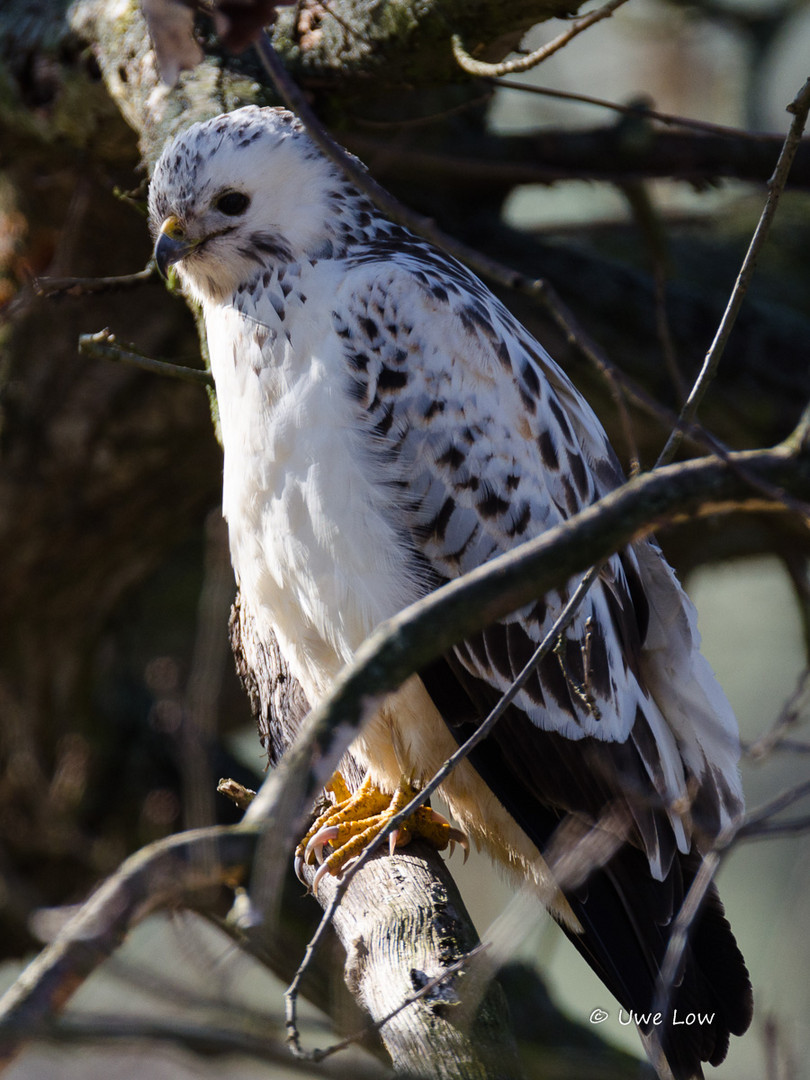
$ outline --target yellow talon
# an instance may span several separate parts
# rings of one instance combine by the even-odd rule
[[[337,772],[327,786],[335,798],[335,805],[320,815],[296,849],[295,862],[296,872],[301,879],[304,863],[322,863],[312,884],[313,892],[326,872],[338,876],[412,799],[416,792],[410,783],[403,778],[393,796],[380,791],[367,776],[355,793],[350,793],[342,776]],[[457,841],[464,847],[466,860],[469,847],[466,836],[433,809],[424,806],[418,808],[409,818],[389,835],[389,852],[406,845],[415,837],[423,838],[438,850],[444,850],[449,844],[452,851]],[[328,844],[333,851],[324,859],[323,848]]]

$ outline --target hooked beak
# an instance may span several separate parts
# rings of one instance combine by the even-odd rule
[[[185,232],[177,216],[171,215],[162,223],[159,236],[155,245],[154,252],[155,262],[162,277],[167,278],[169,268],[193,251],[199,242],[187,239]]]

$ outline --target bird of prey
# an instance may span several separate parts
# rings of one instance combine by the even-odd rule
[[[596,416],[549,354],[468,269],[383,215],[312,142],[296,117],[282,109],[248,106],[191,127],[164,150],[151,183],[150,214],[160,269],[175,265],[184,289],[203,311],[224,447],[223,507],[241,599],[260,630],[271,630],[310,703],[317,703],[372,629],[426,593],[569,518],[624,482],[620,465]],[[705,851],[742,811],[736,718],[700,650],[694,611],[658,547],[645,539],[610,557],[555,650],[542,661],[492,732],[440,789],[462,830],[521,880],[537,887],[565,932],[627,1011],[649,1013],[672,925]],[[366,789],[396,795],[405,777],[417,785],[429,778],[507,689],[559,615],[573,584],[497,622],[412,678],[378,710],[351,748],[368,771]],[[657,1028],[670,1074],[679,1080],[701,1075],[701,1062],[722,1062],[730,1037],[749,1026],[752,1006],[749,976],[713,886],[692,929],[670,1005],[679,1017],[700,1013],[703,1021],[677,1025],[668,1015]],[[557,889],[545,858],[562,821],[592,824],[612,805],[625,808],[624,838],[587,878]]]

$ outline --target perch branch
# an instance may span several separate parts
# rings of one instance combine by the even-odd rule
[[[305,1052],[300,1048],[297,1028],[291,1031],[288,1021],[288,1044],[293,1048],[295,1057],[313,1062],[319,1062],[353,1045],[360,1043],[370,1032],[378,1032],[404,1009],[430,996],[437,990],[441,989],[452,977],[465,969],[487,946],[479,944],[474,949],[427,982],[393,1009],[386,1015],[360,1031],[341,1040],[321,1050]]]
[[[473,1074],[484,1080],[518,1080],[520,1071],[502,1008],[500,987],[490,984],[482,1001],[475,1000],[469,1012],[444,1005],[468,1002],[469,966],[482,948],[470,925],[463,920],[463,907],[450,873],[436,852],[413,844],[393,855],[367,860],[349,884],[344,901],[338,904],[333,898],[340,882],[330,876],[319,886],[319,901],[334,912],[331,924],[319,924],[335,931],[347,952],[346,981],[369,1014],[370,1022],[359,1026],[348,1038],[323,1049],[303,1050],[296,1025],[287,1025],[287,1043],[298,1060],[319,1061],[350,1044],[377,1032],[398,1071],[423,1074],[426,1045],[431,1047],[430,1073],[437,1080],[461,1080]],[[266,871],[262,853],[255,862],[257,875]],[[268,919],[259,929],[265,934],[274,930]],[[316,869],[306,866],[304,874],[311,882]]]

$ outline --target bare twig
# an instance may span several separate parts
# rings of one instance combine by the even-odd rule
[[[84,334],[79,337],[79,351],[92,358],[122,362],[149,372],[174,378],[204,386],[213,386],[213,379],[209,372],[166,361],[158,360],[144,355],[134,350],[133,346],[121,347],[115,340],[114,335],[108,328],[92,334]]]
[[[31,1033],[63,1006],[92,971],[118,947],[130,926],[157,908],[190,903],[195,895],[221,884],[235,885],[244,875],[253,858],[258,828],[249,824],[227,828],[213,828],[184,833],[150,845],[129,858],[97,891],[14,983],[0,1001],[0,1070],[11,1060]],[[212,861],[203,856],[214,846],[218,857]]]
[[[480,77],[494,77],[525,72],[537,66],[565,46],[574,38],[594,24],[609,17],[628,0],[611,0],[595,11],[573,21],[569,29],[565,31],[552,41],[529,54],[515,59],[495,64],[482,62],[475,59],[464,48],[460,35],[454,34],[451,40],[454,57],[463,70],[472,75]]]
[[[225,1024],[208,1019],[196,1022],[182,1018],[163,1019],[156,1017],[145,1019],[108,1015],[94,1011],[91,1017],[81,1015],[62,1018],[56,1022],[44,1019],[41,1024],[30,1031],[29,1036],[61,1044],[122,1041],[167,1042],[174,1047],[182,1047],[207,1057],[214,1053],[225,1054],[241,1053],[285,1069],[294,1064],[281,1040],[268,1036],[266,1020],[264,1034],[256,1029],[252,1030],[244,1023]],[[379,1078],[379,1068],[370,1074]],[[301,1075],[311,1075],[307,1069]]]
[[[765,1057],[765,1072],[766,1080],[778,1080],[779,1076],[778,1055],[778,1023],[774,1016],[770,1015],[765,1018],[762,1035]]]
[[[61,295],[68,295],[77,297],[94,293],[117,291],[139,286],[153,279],[156,275],[155,263],[151,261],[143,270],[127,275],[88,278],[76,277],[46,277],[34,279],[33,285],[36,295],[44,297],[55,297]]]
[[[622,183],[621,188],[629,204],[648,252],[655,291],[655,319],[659,340],[667,369],[679,404],[683,403],[687,395],[687,386],[678,365],[674,341],[667,312],[666,295],[668,256],[666,234],[650,193],[649,186],[641,181]]]
[[[770,823],[774,816],[799,801],[810,796],[810,781],[805,781],[783,792],[746,816],[745,821],[737,831],[737,836],[741,838],[756,834],[764,824]]]
[[[356,29],[354,28],[334,10],[329,0],[319,0],[320,5],[341,27],[346,35],[350,38],[356,41],[362,41],[363,39]]]
[[[792,1059],[784,1029],[777,1017],[771,1013],[766,1015],[762,1024],[762,1037],[765,1061],[765,1080],[798,1080],[799,1074],[796,1064]]]
[[[760,761],[769,755],[775,747],[783,746],[786,742],[784,734],[794,728],[801,719],[802,712],[810,703],[810,670],[805,670],[800,676],[798,684],[784,705],[770,729],[745,748],[746,755],[753,761]]]
[[[474,109],[479,109],[492,100],[493,90],[487,87],[483,93],[468,98],[459,104],[445,107],[433,112],[424,113],[414,117],[400,117],[389,119],[380,119],[356,114],[352,114],[352,121],[359,128],[365,128],[371,130],[387,130],[394,129],[398,131],[418,128],[433,124],[438,120],[443,120],[456,115],[461,115]]]
[[[223,778],[218,781],[217,788],[217,792],[227,797],[240,809],[245,811],[256,796],[256,792],[246,787],[234,779],[228,778]]]
[[[793,739],[780,738],[775,748],[779,750],[787,753],[806,754],[810,754],[810,742]]]
[[[773,836],[795,836],[810,831],[810,814],[799,818],[773,822],[764,822],[751,826],[741,838],[747,840],[766,839]]]
[[[709,134],[758,142],[778,138],[770,133],[758,132],[750,132],[737,128],[661,112],[644,103],[623,104],[585,94],[553,88],[541,87],[531,83],[520,82],[500,78],[492,81],[495,86],[548,97],[590,105],[626,115],[657,122],[663,125],[699,131]],[[784,141],[778,135],[779,142]]]
[[[658,459],[656,467],[673,460],[683,437],[683,432],[690,427],[702,400],[713,379],[740,309],[762,248],[766,239],[797,148],[810,110],[810,78],[787,109],[794,117],[784,143],[774,172],[768,184],[768,194],[765,206],[743,262],[728,304],[704,363],[680,414],[678,426],[671,433]]]

